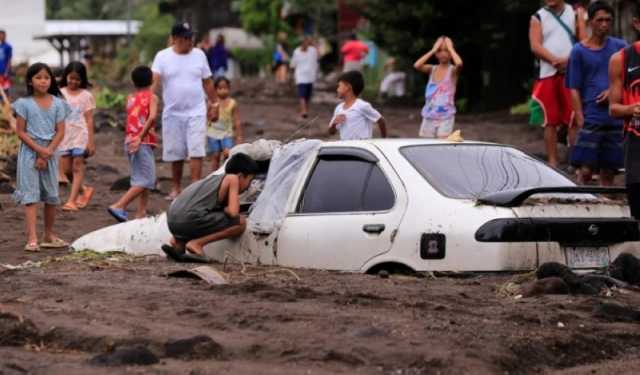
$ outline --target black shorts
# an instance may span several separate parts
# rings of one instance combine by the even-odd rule
[[[313,89],[313,84],[311,83],[307,83],[303,84],[297,84],[297,87],[298,97],[306,100],[309,101],[312,95]]]
[[[167,220],[168,227],[171,233],[177,241],[188,242],[188,241],[210,235],[241,223],[239,217],[232,218],[223,212],[213,212],[204,217],[203,217],[186,222],[174,222],[168,215]]]

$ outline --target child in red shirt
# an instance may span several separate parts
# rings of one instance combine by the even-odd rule
[[[138,197],[140,198],[136,214],[136,218],[146,217],[146,208],[149,190],[154,189],[156,181],[155,160],[153,149],[156,145],[156,138],[154,130],[158,106],[158,98],[151,90],[152,79],[153,75],[151,69],[145,66],[138,66],[133,70],[131,77],[137,91],[127,97],[127,121],[125,133],[125,150],[129,159],[131,177],[129,190],[114,204],[108,208],[108,212],[120,223],[128,220],[127,206]]]

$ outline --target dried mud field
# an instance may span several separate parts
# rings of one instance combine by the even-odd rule
[[[153,256],[135,258],[118,254],[102,256],[64,251],[44,251],[38,254],[24,253],[23,211],[12,202],[9,194],[0,194],[0,374],[333,374],[522,374],[541,373],[564,374],[638,374],[640,365],[640,292],[615,290],[600,296],[552,295],[515,299],[519,283],[529,282],[533,276],[508,274],[394,275],[388,277],[307,270],[286,271],[278,268],[214,264],[228,279],[228,285],[211,286],[199,280],[168,277],[171,272],[187,267]],[[99,190],[88,208],[77,213],[60,213],[56,227],[62,237],[71,241],[85,233],[115,223],[104,209],[123,192],[110,189],[115,182],[128,174],[122,147],[123,134],[117,129],[102,128],[97,135],[98,154],[88,162],[88,182]],[[465,138],[515,144],[527,152],[541,153],[541,130],[528,127],[523,119],[494,114],[479,116],[460,116],[458,122]],[[287,139],[298,127],[294,100],[265,101],[258,98],[240,100],[248,140],[266,138]],[[418,108],[388,105],[379,107],[388,120],[391,137],[415,136],[419,125]],[[316,103],[312,111],[319,119],[295,136],[322,137],[333,108],[329,98],[323,103]],[[160,191],[151,196],[151,212],[160,213],[168,206],[162,195],[168,191],[169,166],[159,163]]]

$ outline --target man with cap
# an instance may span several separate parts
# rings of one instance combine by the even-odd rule
[[[162,117],[162,134],[163,160],[172,163],[172,188],[168,198],[172,200],[180,193],[184,161],[189,160],[192,182],[200,180],[202,171],[202,161],[206,154],[206,143],[207,101],[205,97],[205,92],[211,102],[216,101],[216,96],[211,73],[206,56],[202,50],[194,47],[193,31],[189,23],[184,22],[174,25],[171,32],[171,45],[167,48],[158,52],[155,57],[152,65],[153,77],[153,89],[155,92],[160,82],[162,86],[163,112]]]

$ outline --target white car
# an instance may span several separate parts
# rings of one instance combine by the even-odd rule
[[[598,194],[624,194],[624,188],[577,187],[569,178],[542,162],[509,146],[469,141],[461,142],[414,139],[375,139],[371,140],[326,142],[302,141],[284,145],[273,153],[265,184],[250,213],[248,230],[239,238],[212,243],[205,248],[206,254],[216,260],[232,259],[268,265],[363,272],[375,272],[383,268],[406,268],[417,271],[496,271],[533,269],[545,262],[554,261],[566,264],[573,268],[592,268],[605,266],[623,251],[640,256],[638,223],[630,218],[628,206]],[[74,249],[117,250],[139,254],[160,253],[160,245],[171,238],[163,216],[127,222],[93,232],[77,240],[73,245]]]

